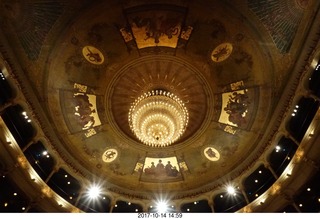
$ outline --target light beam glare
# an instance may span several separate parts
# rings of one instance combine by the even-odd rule
[[[161,213],[165,213],[168,212],[168,203],[165,201],[160,201],[156,204],[156,208],[157,212]]]
[[[228,186],[227,188],[227,192],[231,195],[235,194],[235,188],[232,186]]]
[[[91,186],[88,190],[88,195],[90,199],[96,199],[98,196],[99,198],[99,196],[101,192],[101,188],[98,186],[96,185]]]

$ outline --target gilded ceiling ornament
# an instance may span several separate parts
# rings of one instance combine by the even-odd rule
[[[121,27],[120,32],[123,38],[126,43],[134,39],[133,38],[133,37],[130,31],[129,32],[126,28],[122,28]]]
[[[218,161],[220,158],[220,154],[215,148],[211,147],[206,147],[203,152],[204,152],[205,157],[211,161]]]
[[[182,30],[180,38],[185,40],[189,40],[190,37],[193,30],[193,27],[191,26],[186,27],[184,30]]]
[[[98,49],[92,46],[88,46],[90,45],[83,47],[82,52],[83,55],[86,60],[92,64],[99,65],[103,63],[105,59],[101,51]]]
[[[233,50],[233,48],[232,44],[228,43],[223,43],[219,45],[212,51],[211,56],[212,61],[217,62],[221,62],[227,59],[231,54]]]
[[[20,166],[24,169],[28,168],[28,163],[29,163],[25,156],[19,155],[17,158],[17,160]]]
[[[48,186],[44,186],[41,190],[41,191],[43,194],[44,195],[49,198],[51,198],[53,196],[53,192],[51,188]]]
[[[102,156],[102,160],[105,162],[109,163],[113,161],[117,158],[118,154],[118,151],[115,149],[109,149],[105,151]]]
[[[161,46],[176,48],[181,30],[181,26],[184,15],[182,11],[179,13],[168,10],[151,10],[146,12],[136,13],[132,13],[128,14],[128,18],[134,38],[136,42],[138,48],[141,49],[146,47]]]

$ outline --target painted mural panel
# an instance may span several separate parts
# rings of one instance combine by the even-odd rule
[[[209,146],[211,147],[206,147],[203,151],[204,154],[207,159],[211,161],[218,161],[220,158],[220,154],[218,150],[213,147]]]
[[[76,91],[75,92],[71,91],[60,91],[60,99],[63,110],[66,123],[71,133],[79,132],[81,131],[85,131],[85,136],[90,137],[97,133],[93,128],[101,125],[101,121],[98,114],[97,107],[97,96],[92,94],[84,93]],[[85,87],[81,87],[82,89]]]
[[[80,93],[75,93],[74,95],[75,111],[74,115],[76,115],[78,121],[82,127],[82,131],[96,126],[101,125],[100,119],[97,112],[96,105],[96,97],[95,95]]]
[[[223,43],[218,46],[212,51],[211,56],[212,61],[217,62],[221,62],[227,59],[228,59],[231,54],[233,50],[233,47],[231,43]]]
[[[179,164],[176,157],[154,158],[150,157],[146,157],[142,171],[141,178],[142,181],[155,181],[153,182],[162,181],[177,181],[182,179],[182,177]]]
[[[101,51],[98,49],[92,46],[88,45],[88,46],[83,47],[82,52],[83,55],[86,60],[92,64],[99,65],[105,62],[105,58]]]
[[[222,108],[219,120],[220,123],[223,123],[228,125],[237,127],[242,128],[247,128],[248,126],[249,120],[251,116],[252,118],[252,112],[249,110],[253,100],[252,99],[253,94],[250,95],[250,93],[248,89],[242,89],[244,90],[240,90],[224,93],[222,95]]]
[[[143,48],[157,46],[162,46],[176,48],[178,41],[180,35],[182,22],[184,17],[184,13],[174,11],[166,10],[158,10],[149,10],[141,12],[137,12],[132,14],[128,14],[128,20],[138,48],[140,49]]]

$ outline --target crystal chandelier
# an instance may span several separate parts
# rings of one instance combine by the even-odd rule
[[[154,147],[165,147],[177,141],[185,131],[187,126],[189,117],[187,109],[181,99],[180,99],[175,95],[169,92],[161,90],[152,90],[138,97],[132,104],[129,111],[128,119],[130,128],[139,140],[145,144]]]

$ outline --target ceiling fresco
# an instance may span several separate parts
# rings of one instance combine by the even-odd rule
[[[259,144],[259,138],[252,133],[262,132],[270,111],[273,91],[269,85],[272,81],[272,73],[266,63],[266,68],[257,70],[256,66],[266,54],[265,48],[257,47],[256,42],[248,40],[256,35],[248,26],[240,33],[219,19],[219,14],[212,13],[211,17],[197,17],[197,23],[194,17],[186,8],[166,4],[157,9],[157,5],[143,6],[137,5],[122,11],[123,23],[115,26],[110,25],[121,15],[110,12],[99,15],[89,21],[85,21],[96,9],[89,10],[71,26],[70,31],[61,36],[61,42],[72,42],[67,44],[58,42],[52,52],[52,60],[48,68],[47,93],[49,113],[57,116],[53,121],[59,132],[65,133],[64,140],[67,146],[66,150],[86,168],[90,168],[92,172],[107,178],[110,183],[130,189],[138,185],[144,190],[152,190],[157,188],[157,182],[164,182],[163,187],[172,191],[188,188],[195,189],[202,186],[212,184],[226,173],[234,171],[236,166],[243,162],[241,156],[250,154]],[[128,117],[130,106],[138,97],[153,90],[164,90],[177,96],[184,102],[189,114],[189,121],[186,129],[179,140],[165,149],[153,148],[140,142],[130,128]],[[259,78],[255,71],[264,71],[263,78]],[[161,160],[164,167],[160,169],[154,168]],[[169,161],[172,167],[165,169]],[[194,178],[202,179],[195,183]],[[197,42],[197,49],[192,45]]]

